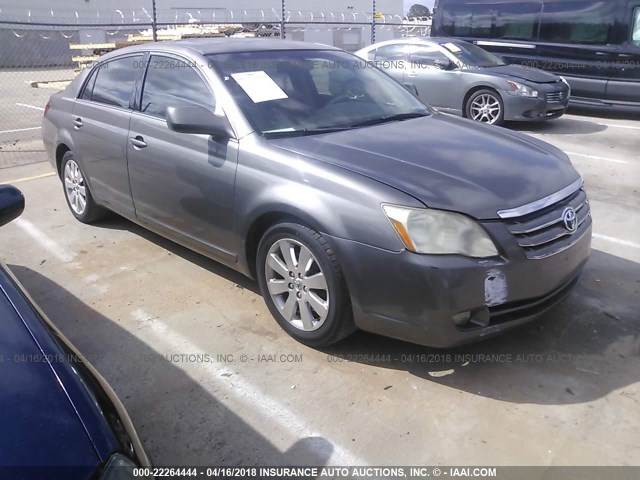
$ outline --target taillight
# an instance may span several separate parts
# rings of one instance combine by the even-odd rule
[[[51,101],[49,100],[45,106],[44,111],[44,115],[45,117],[50,107]]]

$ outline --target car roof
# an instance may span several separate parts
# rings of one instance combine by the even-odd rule
[[[123,48],[110,52],[116,55],[129,52],[146,51],[152,50],[178,53],[196,52],[203,55],[265,51],[310,50],[340,50],[334,47],[317,43],[259,38],[196,38],[162,42],[148,43]]]

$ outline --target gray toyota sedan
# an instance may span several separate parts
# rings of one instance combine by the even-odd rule
[[[286,332],[306,345],[323,346],[339,341],[357,328],[422,344],[446,347],[485,337],[534,319],[569,293],[589,255],[592,220],[582,180],[563,151],[522,134],[435,112],[386,74],[339,49],[314,44],[262,39],[196,39],[128,47],[109,53],[77,77],[65,90],[52,96],[44,112],[43,139],[58,174],[71,212],[79,221],[89,223],[112,211],[257,280],[271,313]]]
[[[569,84],[562,77],[539,69],[517,65],[508,65],[499,57],[473,44],[456,39],[431,37],[427,38],[411,38],[385,41],[364,48],[356,53],[361,58],[372,61],[398,81],[416,91],[421,100],[443,111],[463,116],[480,122],[499,125],[507,121],[524,121],[547,120],[558,118],[564,114],[568,105],[570,94]]]

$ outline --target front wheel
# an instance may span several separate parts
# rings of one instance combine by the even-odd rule
[[[322,236],[309,228],[295,223],[281,223],[269,229],[263,237],[258,247],[257,264],[257,276],[262,294],[269,309],[281,327],[291,336],[302,343],[317,347],[328,346],[346,337],[355,330],[349,296],[343,274],[334,252]]]
[[[504,107],[502,99],[496,91],[488,89],[482,89],[472,94],[467,101],[465,108],[466,117],[476,121],[493,125],[502,125],[504,121]]]

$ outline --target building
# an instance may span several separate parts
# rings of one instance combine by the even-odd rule
[[[375,0],[375,13],[373,0],[326,0],[319,2],[298,0],[267,0],[156,0],[156,17],[162,28],[171,28],[175,24],[203,24],[221,22],[247,25],[247,33],[279,35],[284,5],[284,38],[327,44],[353,51],[370,44],[373,38],[379,41],[401,36],[401,26],[383,25],[387,23],[402,24],[403,0]],[[0,55],[0,66],[42,66],[71,63],[71,54],[68,49],[68,43],[97,43],[121,40],[131,33],[148,30],[153,14],[152,0],[111,0],[107,2],[100,0],[22,0],[18,3],[0,0],[0,21],[66,24],[79,25],[75,28],[0,24],[0,41],[3,45]],[[373,37],[370,25],[372,14],[376,17],[377,26]],[[117,27],[123,23],[139,23],[142,27]]]

